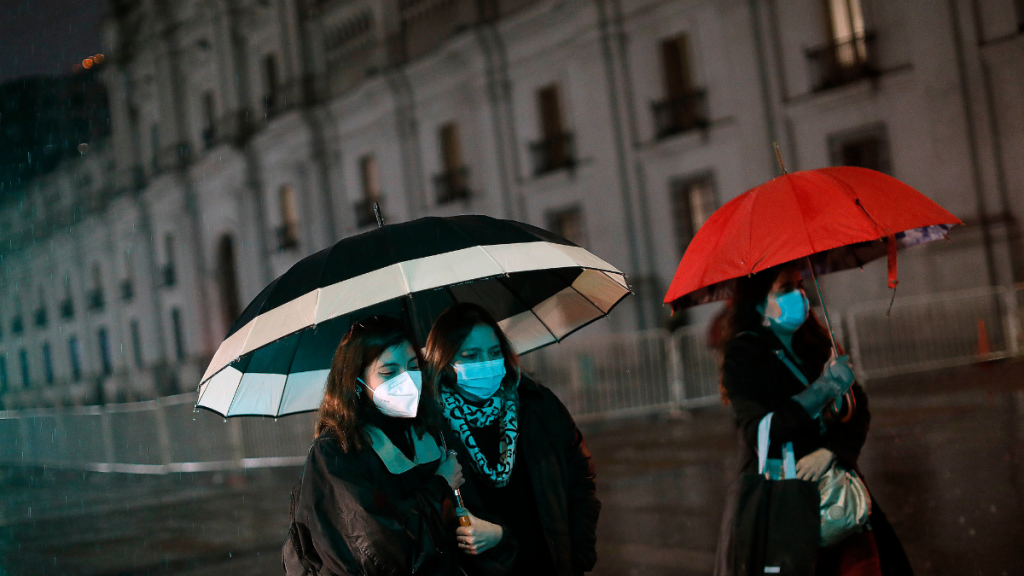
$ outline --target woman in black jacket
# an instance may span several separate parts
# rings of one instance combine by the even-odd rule
[[[432,328],[426,345],[427,379],[440,393],[448,447],[456,449],[467,470],[463,494],[482,503],[484,510],[500,519],[503,529],[498,532],[475,524],[458,530],[460,547],[469,555],[482,553],[512,537],[520,544],[513,570],[513,574],[574,576],[591,570],[596,562],[595,531],[601,503],[596,498],[595,472],[588,448],[568,411],[551,391],[520,374],[516,353],[496,322],[482,307],[462,302],[443,312]]]
[[[809,309],[799,267],[790,263],[738,280],[734,297],[713,325],[710,342],[722,354],[722,400],[733,409],[740,436],[740,474],[758,472],[757,441],[759,423],[772,412],[768,458],[780,458],[780,446],[792,441],[798,479],[817,482],[834,460],[847,469],[859,472],[857,461],[869,430],[870,414],[865,393],[855,382],[847,355],[831,359],[831,343],[828,332]],[[851,535],[833,547],[818,549],[815,574],[822,576],[900,576],[913,574],[901,545],[874,497],[866,531]],[[716,576],[736,574],[736,557],[749,551],[734,550],[734,522],[738,513],[738,490],[735,484],[729,495],[718,551]],[[850,391],[855,401],[841,400]],[[808,385],[795,373],[799,369]]]
[[[293,520],[284,554],[285,571],[325,575],[456,575],[468,572],[496,574],[506,572],[514,556],[514,546],[480,558],[467,559],[458,552],[455,533],[457,525],[450,491],[463,483],[461,467],[451,454],[446,455],[438,445],[439,433],[437,403],[431,385],[423,385],[417,353],[399,322],[388,317],[375,317],[355,323],[337,349],[328,378],[316,428],[317,436],[309,451],[298,496],[293,503]]]

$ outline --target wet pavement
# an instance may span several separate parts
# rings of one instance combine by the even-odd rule
[[[1017,361],[871,382],[868,387],[874,421],[861,461],[866,480],[903,541],[918,575],[1024,575],[1024,362]],[[137,476],[0,468],[0,575],[252,575],[281,575],[279,552],[286,532],[289,490],[298,477],[298,469],[249,470],[244,474],[179,474],[164,476]],[[599,526],[598,575],[705,575],[711,572],[726,488],[734,467],[735,434],[728,411],[719,407],[681,415],[640,418],[588,425],[584,429],[598,468],[600,497],[604,503]]]

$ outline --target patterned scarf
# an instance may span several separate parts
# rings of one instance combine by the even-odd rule
[[[505,401],[498,395],[493,396],[482,406],[478,407],[466,402],[462,396],[442,385],[440,393],[443,413],[453,430],[457,433],[470,454],[475,468],[480,475],[488,479],[496,487],[504,487],[509,481],[514,463],[518,433],[517,416],[518,397]],[[479,428],[491,425],[500,417],[499,461],[494,465],[490,464],[480,450],[470,431],[470,426]]]

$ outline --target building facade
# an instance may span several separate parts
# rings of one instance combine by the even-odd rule
[[[376,225],[371,204],[379,202],[388,223],[432,215],[479,213],[529,222],[562,234],[627,272],[637,294],[594,331],[630,331],[705,320],[709,306],[672,318],[660,302],[688,241],[710,213],[724,202],[779,173],[771,143],[779,142],[788,170],[855,164],[885,171],[919,189],[965,220],[951,241],[900,254],[901,295],[1016,283],[1024,279],[1018,220],[1024,205],[1024,2],[1012,0],[499,0],[114,0],[104,30],[106,60],[100,71],[108,92],[112,129],[107,142],[3,198],[0,219],[0,395],[5,408],[122,401],[192,390],[231,323],[252,296],[302,257]],[[832,308],[888,297],[883,263],[823,279]]]

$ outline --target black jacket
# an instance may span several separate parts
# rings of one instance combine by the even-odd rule
[[[526,465],[544,532],[544,539],[559,576],[575,576],[591,570],[596,562],[596,526],[601,505],[596,496],[596,475],[591,455],[581,434],[567,409],[549,389],[536,383],[524,375],[519,384],[519,397],[517,461]],[[485,517],[474,509],[474,504],[480,502],[476,475],[469,469],[468,452],[456,433],[446,428],[443,432],[449,449],[457,450],[464,467],[466,482],[461,488],[467,507],[476,515]]]
[[[470,557],[458,551],[455,532],[457,523],[448,483],[436,473],[438,460],[415,466],[401,473],[392,473],[371,446],[345,453],[331,435],[325,434],[315,440],[309,451],[298,494],[293,503],[292,533],[283,550],[283,560],[287,574],[303,573],[300,557],[321,576],[375,575],[423,575],[502,574],[511,566],[515,551],[514,545],[494,554]]]
[[[847,424],[831,420],[822,433],[820,420],[811,417],[792,397],[803,390],[804,386],[777,355],[784,352],[782,344],[769,328],[742,333],[726,345],[722,377],[739,433],[739,473],[756,473],[758,465],[756,448],[758,424],[768,413],[774,412],[771,426],[769,457],[778,458],[781,446],[786,442],[793,442],[796,460],[824,446],[835,454],[838,463],[849,469],[858,470],[857,462],[868,433],[871,416],[866,395],[858,383],[852,387],[858,410]],[[884,576],[908,575],[912,573],[903,548],[873,496],[870,521],[879,551]],[[718,550],[717,575],[731,574],[732,525],[735,517],[737,495],[735,483],[729,495]],[[805,368],[805,376],[810,383],[821,375],[808,373]]]

